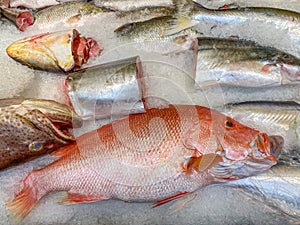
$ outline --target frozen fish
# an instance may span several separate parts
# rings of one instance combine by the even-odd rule
[[[60,147],[75,141],[75,139],[69,131],[73,124],[78,127],[81,123],[81,119],[68,106],[49,100],[26,99],[18,98],[14,98],[10,99],[0,99],[0,169],[1,169],[11,166],[52,151]]]
[[[271,86],[277,86],[282,84],[300,82],[300,59],[271,47],[264,47],[250,41],[212,38],[198,38],[198,47],[197,66],[195,82],[196,82],[196,87],[201,87],[213,85],[225,85],[250,87]]]
[[[48,7],[53,5],[57,5],[66,2],[73,2],[77,0],[10,0],[10,7],[23,7],[31,9],[36,9]],[[78,0],[76,1],[79,2]],[[82,1],[84,0],[80,0]]]
[[[98,56],[102,50],[94,39],[82,37],[77,30],[67,31],[40,34],[33,36],[24,38],[13,43],[6,50],[8,55],[15,60],[32,68],[59,73],[69,72],[81,68],[81,66],[87,62],[89,58]]]
[[[297,224],[300,220],[300,166],[295,166],[277,165],[273,167],[268,171],[260,175],[251,177],[244,179],[229,182],[223,185],[236,188],[238,192],[241,192],[247,195],[251,200],[255,199],[273,208],[275,215],[285,218],[291,222],[291,224]]]
[[[23,182],[23,188],[12,201],[6,204],[16,222],[22,220],[33,208],[43,196],[52,191],[67,191],[66,195],[61,199],[61,203],[66,204],[86,203],[110,199],[118,199],[126,201],[155,201],[154,207],[160,205],[185,195],[211,183],[228,181],[261,173],[277,163],[277,158],[270,153],[270,142],[274,142],[265,134],[245,126],[232,119],[206,107],[187,105],[179,105],[161,109],[149,109],[144,113],[131,115],[103,126],[97,130],[85,134],[77,138],[76,144],[72,144],[54,153],[61,158],[44,168],[30,173]]]
[[[258,42],[260,45],[273,47],[293,55],[299,58],[300,56],[299,40],[300,28],[300,14],[296,12],[272,8],[268,8],[254,7],[212,10],[207,9],[196,3],[188,0],[186,1],[178,1],[178,8],[183,10],[178,15],[177,21],[166,33],[166,35],[172,34],[187,28],[191,27],[203,35],[210,37],[229,37],[233,36]]]
[[[269,7],[282,9],[292,11],[300,12],[300,1],[298,0],[289,0],[285,1],[279,0],[263,0],[265,1],[257,0],[250,0],[252,1],[244,0],[193,0],[193,1],[198,3],[209,9],[229,8],[232,7],[230,8],[236,7],[234,8],[243,7]]]
[[[140,8],[148,8],[160,6],[167,7],[172,7],[173,5],[173,1],[171,0],[141,0],[137,1],[131,0],[93,0],[93,3],[97,6],[111,9],[121,11],[128,11]]]
[[[138,57],[134,57],[127,59],[121,60],[93,67],[79,71],[68,76],[66,82],[66,86],[68,94],[74,109],[83,119],[90,119],[109,118],[113,119],[119,116],[126,116],[130,114],[145,112],[143,101],[143,93],[142,80],[143,74],[142,65]]]
[[[33,26],[34,29],[38,29],[42,30],[46,28],[53,27],[60,25],[69,25],[73,26],[79,23],[79,22],[84,23],[88,22],[90,16],[100,14],[106,12],[111,12],[111,10],[101,8],[97,7],[89,2],[67,2],[62,4],[51,6],[47,8],[41,10],[35,13],[34,18],[35,16],[35,22]]]

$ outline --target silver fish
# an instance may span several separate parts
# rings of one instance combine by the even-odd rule
[[[250,0],[252,1],[244,0],[193,0],[193,1],[198,3],[209,9],[231,8],[246,7],[269,7],[282,9],[292,11],[300,12],[300,1],[298,0],[290,0],[286,1],[278,0],[266,0],[262,1],[258,0]]]
[[[285,218],[290,222],[294,224],[299,224],[300,218],[300,166],[294,167],[282,165],[277,165],[268,171],[260,175],[251,177],[244,179],[229,182],[223,185],[225,186],[237,188],[235,191],[242,192],[248,196],[251,200],[255,199],[273,208],[274,212],[278,216]]]
[[[173,1],[171,0],[141,0],[137,1],[133,0],[93,0],[93,3],[97,6],[111,9],[115,10],[124,11],[128,11],[133,10],[139,8],[148,8],[160,6],[167,7],[172,7],[173,5]]]
[[[51,6],[60,4],[66,2],[72,2],[77,1],[78,3],[78,0],[10,0],[10,7],[23,7],[31,9],[36,9],[43,8]],[[84,0],[80,0],[82,1]]]
[[[237,104],[229,104],[225,106],[224,112],[240,122],[249,126],[263,131],[270,135],[279,135],[284,138],[285,144],[280,156],[281,163],[285,163],[291,165],[300,165],[300,141],[299,137],[300,133],[300,105],[292,102],[244,102]]]
[[[88,68],[69,75],[66,81],[66,87],[68,91],[70,99],[75,110],[82,118],[87,119],[112,118],[118,116],[123,116],[131,114],[145,112],[142,96],[143,88],[141,78],[142,80],[143,73],[142,66],[138,56],[126,59]]]
[[[197,66],[195,82],[202,87],[216,84],[238,86],[254,87],[267,86],[277,86],[283,84],[296,82],[300,80],[300,60],[293,56],[277,50],[277,49],[269,47],[263,47],[251,41],[213,38],[198,38],[198,46]]]
[[[227,38],[231,36],[239,37],[241,39],[245,39],[255,41],[261,45],[273,47],[298,57],[300,57],[300,50],[299,46],[300,38],[300,14],[290,11],[278,9],[253,7],[222,10],[209,10],[189,0],[185,1],[178,1],[179,9],[183,8],[176,22],[173,26],[166,34],[176,33],[184,29],[192,27],[205,36]]]

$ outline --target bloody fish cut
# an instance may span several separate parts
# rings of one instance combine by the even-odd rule
[[[24,31],[27,27],[32,25],[34,22],[34,17],[32,13],[30,11],[26,10],[22,10],[9,8],[2,5],[0,5],[0,11],[4,16],[15,24],[20,31]]]
[[[82,37],[77,30],[74,29],[70,31],[66,31],[40,34],[22,39],[15,42],[6,49],[8,55],[15,60],[30,67],[31,68],[43,70],[52,72],[63,73],[78,69],[87,62],[89,58],[99,56],[102,50],[94,39]]]
[[[43,196],[52,191],[68,191],[60,202],[64,204],[70,204],[99,201],[109,199],[116,199],[139,202],[150,201],[155,202],[154,206],[160,205],[199,189],[201,187],[212,183],[228,181],[261,173],[277,163],[277,158],[270,153],[270,140],[266,134],[243,125],[234,120],[206,107],[187,105],[179,105],[161,109],[149,109],[145,113],[131,115],[103,126],[97,130],[85,134],[77,138],[77,143],[72,144],[56,152],[54,156],[62,156],[58,160],[44,168],[32,172],[25,178],[21,192],[11,201],[7,203],[8,210],[12,211],[16,220],[20,221],[27,215]]]
[[[54,150],[69,143],[74,142],[75,138],[68,130],[74,125],[79,126],[81,123],[81,119],[66,105],[49,100],[28,99],[18,98],[14,98],[10,99],[0,99],[0,169],[3,169],[41,155]]]

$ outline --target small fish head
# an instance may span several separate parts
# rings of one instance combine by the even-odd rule
[[[266,134],[241,124],[234,120],[228,117],[226,117],[218,121],[223,123],[223,129],[221,129],[217,132],[214,132],[217,144],[217,154],[223,157],[223,162],[220,163],[212,168],[210,172],[213,176],[219,180],[237,179],[258,174],[268,169],[277,163],[277,157],[283,146],[283,138],[280,136],[272,136],[270,137]]]

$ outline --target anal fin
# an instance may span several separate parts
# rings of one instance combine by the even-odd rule
[[[62,198],[58,200],[58,203],[61,204],[65,205],[74,204],[84,203],[93,202],[104,200],[106,200],[110,198],[108,197],[94,194],[90,195],[81,194],[77,193],[67,192]]]
[[[162,205],[171,201],[179,198],[185,195],[189,194],[189,192],[179,192],[179,193],[172,196],[158,201],[152,205],[152,208]]]

